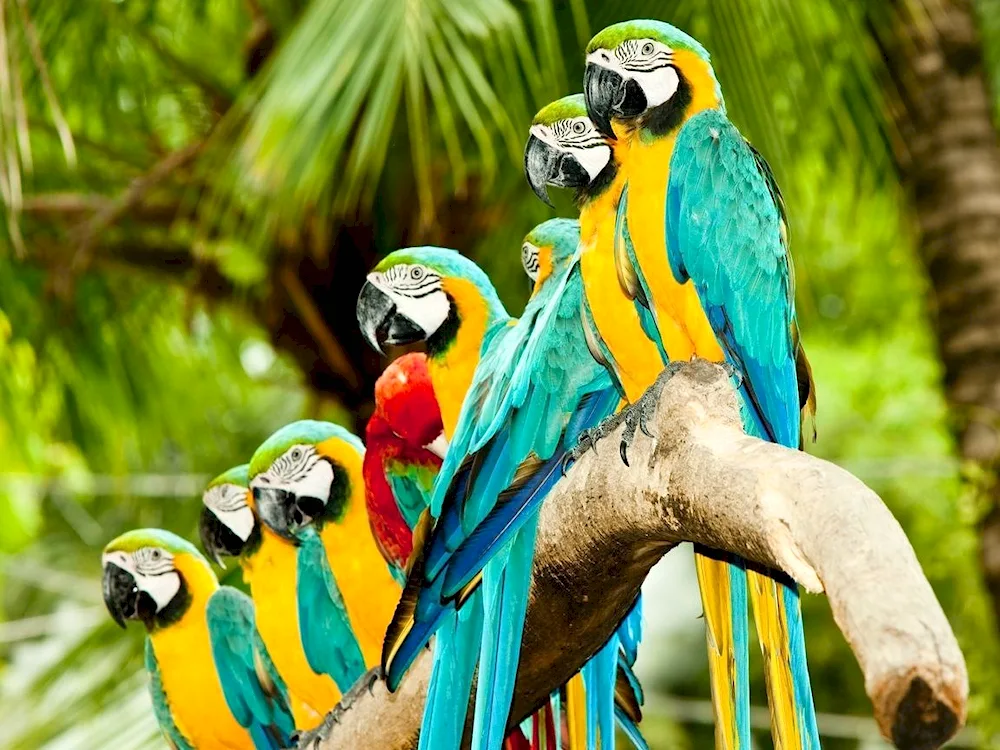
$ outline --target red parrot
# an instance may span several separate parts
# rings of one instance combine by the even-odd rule
[[[375,385],[375,410],[366,427],[366,452],[363,469],[369,518],[373,533],[386,559],[396,572],[402,575],[413,548],[413,531],[423,511],[429,506],[435,478],[441,466],[447,443],[443,431],[442,417],[432,387],[425,354],[409,353],[393,361],[380,376]]]

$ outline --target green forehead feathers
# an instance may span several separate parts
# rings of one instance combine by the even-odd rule
[[[104,550],[106,552],[119,551],[130,553],[145,547],[159,547],[175,555],[180,554],[188,554],[203,559],[201,555],[193,544],[171,532],[154,528],[144,528],[134,530],[124,533],[107,544]]]
[[[375,268],[375,272],[384,272],[390,268],[402,264],[418,264],[426,266],[437,272],[444,278],[462,279],[471,282],[481,293],[488,306],[502,311],[503,307],[495,288],[486,273],[474,262],[455,250],[432,246],[419,246],[399,249],[387,255]]]
[[[585,51],[588,55],[598,49],[615,49],[624,41],[634,39],[652,39],[660,42],[675,50],[687,50],[697,55],[705,61],[709,63],[710,57],[706,49],[694,38],[677,28],[665,22],[647,19],[629,21],[615,24],[604,29],[591,39]]]
[[[225,484],[230,484],[243,487],[247,487],[249,483],[249,464],[244,464],[230,469],[212,480],[207,486],[206,489]]]
[[[537,226],[525,237],[525,241],[539,247],[552,247],[552,263],[557,266],[569,259],[575,252],[579,243],[580,231],[578,220],[562,218],[556,218],[548,220]]]
[[[538,124],[550,126],[555,123],[562,120],[587,116],[587,110],[583,94],[573,94],[562,98],[551,103],[542,108],[535,116],[532,122],[533,125]]]
[[[269,468],[274,461],[294,445],[316,445],[332,438],[338,438],[354,448],[360,453],[364,452],[363,444],[355,435],[344,428],[333,423],[311,420],[301,420],[285,426],[274,433],[256,450],[249,464],[248,475],[250,479]]]

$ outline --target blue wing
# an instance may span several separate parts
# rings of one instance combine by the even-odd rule
[[[315,529],[307,528],[301,533],[297,559],[297,594],[300,636],[308,663],[316,673],[330,675],[342,693],[346,693],[366,671],[363,655],[350,623],[349,616],[326,557],[326,552],[321,539]]]
[[[764,160],[718,109],[695,114],[679,131],[671,159],[665,211],[665,227],[670,267],[678,281],[692,280],[707,317],[727,359],[738,374],[745,429],[753,435],[793,448],[799,447],[801,436],[800,407],[809,405],[799,399],[802,364],[808,377],[808,368],[798,346],[793,293],[793,276],[787,245],[783,203],[772,173]],[[790,704],[793,710],[788,722],[777,722],[778,742],[791,742],[796,733],[803,747],[820,746],[806,660],[798,590],[780,578],[751,571],[749,591],[763,645],[772,705]],[[803,358],[797,372],[796,357]]]
[[[531,299],[520,321],[495,338],[481,358],[437,484],[432,510],[439,510],[439,519],[418,568],[421,578],[413,610],[414,625],[404,636],[389,670],[390,681],[401,674],[440,621],[449,608],[460,606],[471,588],[483,583],[475,602],[483,608],[483,620],[472,622],[481,632],[474,740],[474,748],[498,746],[504,735],[511,700],[526,607],[539,503],[561,474],[557,468],[571,422],[575,430],[590,427],[613,410],[619,397],[606,370],[591,357],[581,324],[582,284],[575,260]],[[434,656],[437,665],[447,656],[443,649]],[[421,737],[421,747],[427,744],[430,731]],[[572,419],[581,410],[588,417]],[[432,679],[432,695],[438,687]]]
[[[227,704],[237,722],[248,730],[257,749],[279,750],[290,745],[295,728],[284,686],[276,672],[256,629],[253,605],[250,599],[240,591],[223,585],[210,597],[207,607],[206,616],[214,662]]]
[[[193,746],[184,737],[174,722],[167,697],[163,689],[158,666],[151,640],[147,637],[145,643],[145,664],[150,680],[149,687],[155,716],[162,732],[169,745],[176,750],[194,750]]]
[[[767,165],[719,110],[708,110],[695,115],[679,131],[670,165],[665,220],[669,265],[680,282],[692,279],[706,314],[728,360],[742,377],[741,387],[749,429],[760,437],[791,447],[799,447],[799,400],[792,333],[795,320],[792,271],[785,239],[785,227],[780,197]]]

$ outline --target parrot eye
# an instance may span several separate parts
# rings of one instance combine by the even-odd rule
[[[654,51],[654,46],[652,42],[647,42],[642,46],[641,50],[641,54],[646,55],[652,55]]]
[[[581,121],[577,121],[572,124],[572,129],[575,134],[583,134],[586,129],[586,125]]]
[[[151,558],[155,561],[159,560],[161,557],[161,553],[159,549],[154,548],[151,553]]]
[[[414,280],[418,280],[422,278],[424,273],[423,269],[419,266],[414,266],[410,271],[411,276]]]
[[[302,453],[299,448],[294,448],[291,452],[291,458],[296,461],[301,459]]]

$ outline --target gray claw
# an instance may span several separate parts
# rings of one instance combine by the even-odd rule
[[[340,701],[324,718],[323,722],[313,730],[299,733],[296,739],[296,747],[300,750],[317,750],[322,742],[328,739],[333,728],[340,722],[343,715],[365,691],[372,695],[375,684],[384,678],[384,674],[380,666],[376,666],[364,674],[347,693],[343,695]]]

